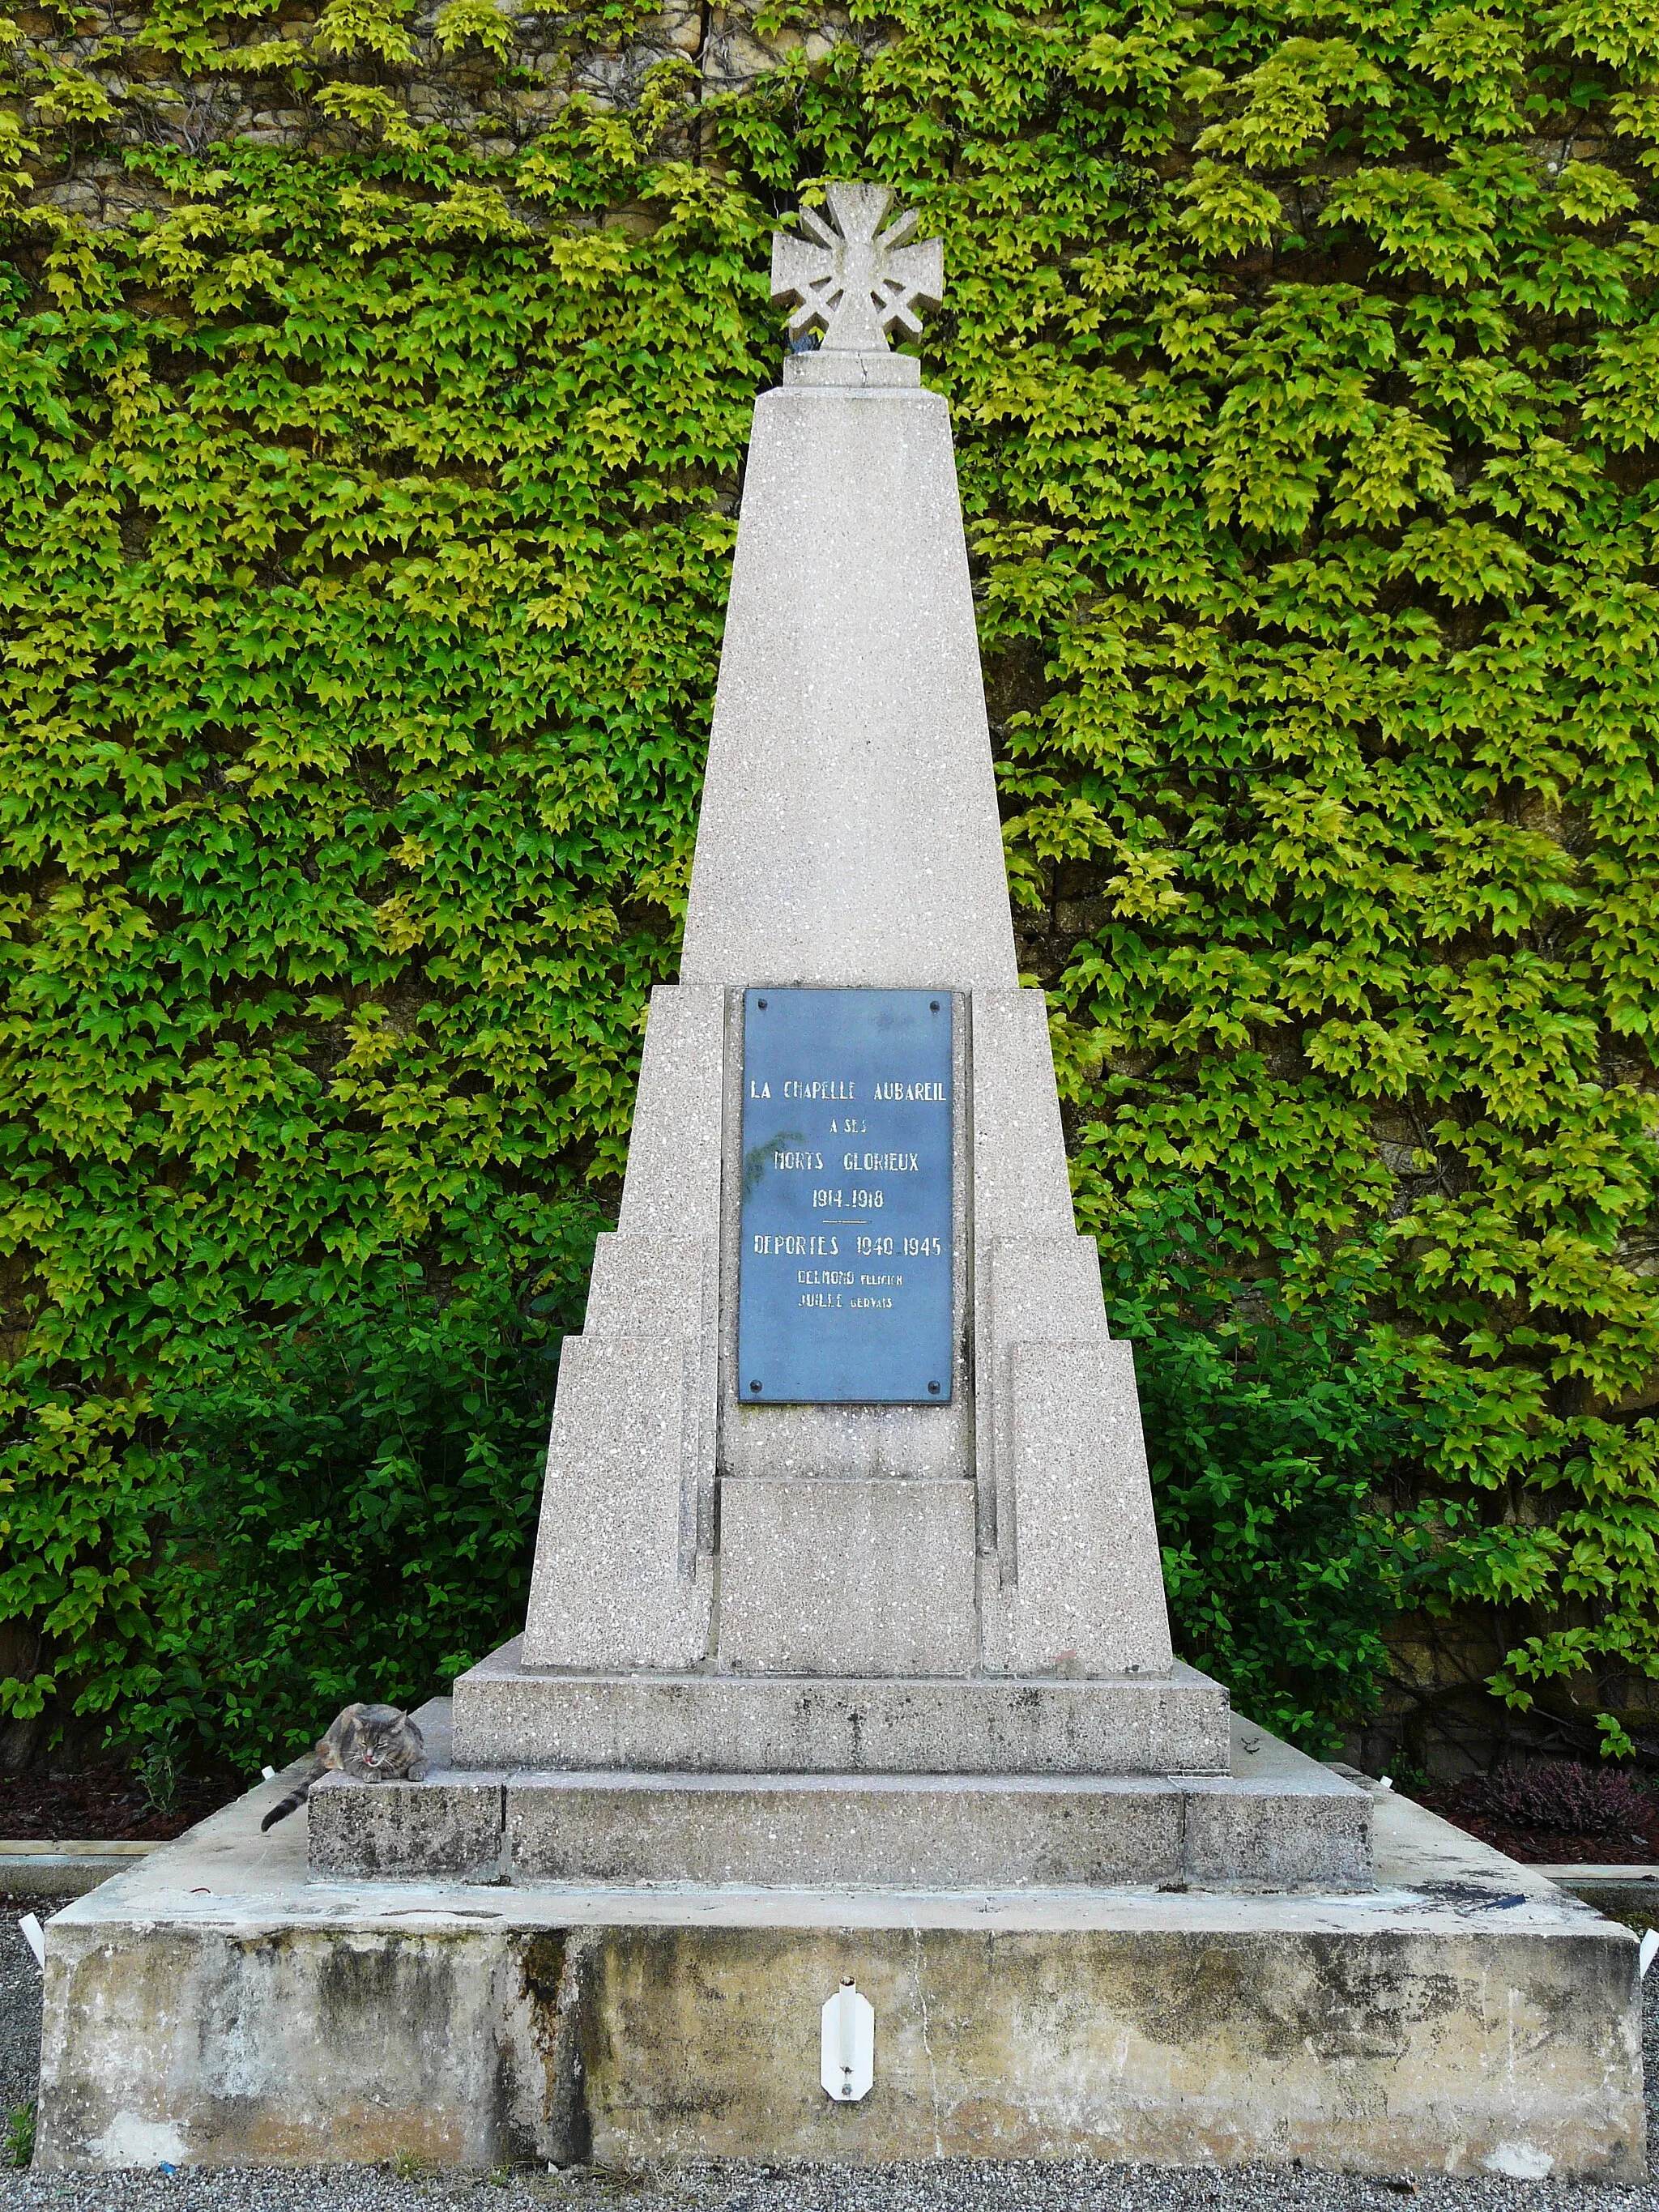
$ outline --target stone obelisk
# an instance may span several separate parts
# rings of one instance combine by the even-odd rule
[[[653,993],[618,1230],[599,1241],[584,1332],[563,1349],[526,1632],[454,1686],[455,1766],[505,1772],[509,1857],[526,1879],[616,1869],[654,1881],[695,1865],[726,1879],[842,1881],[1148,1878],[1237,1856],[1243,1816],[1257,1863],[1284,1869],[1290,1827],[1232,1804],[1226,1692],[1173,1658],[1130,1351],[1109,1335],[1094,1243],[1076,1233],[1043,995],[1019,985],[947,406],[887,335],[913,336],[943,288],[942,252],[876,186],[829,184],[823,210],[775,241],[772,290],[822,342],[785,356],[782,385],[757,402],[678,984]],[[1344,1881],[1364,1873],[1364,1798],[1334,1783],[1313,1826],[1299,1802],[1294,1848]]]
[[[783,385],[757,404],[678,984],[654,993],[618,1232],[601,1241],[585,1333],[564,1351],[523,1660],[527,1666],[869,1674],[1164,1674],[1172,1658],[1128,1346],[1109,1340],[1093,1243],[1075,1233],[1042,995],[1019,987],[948,412],[885,333],[920,334],[916,309],[943,289],[939,242],[909,243],[913,216],[882,229],[889,195],[873,185],[830,185],[826,215],[775,243],[774,295],[795,302],[791,332],[821,326],[819,348],[786,356]],[[736,1268],[729,1188],[739,995],[762,987],[948,989],[960,1006],[958,1377],[948,1406],[745,1405],[731,1361]]]

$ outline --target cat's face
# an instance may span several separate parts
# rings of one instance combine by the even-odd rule
[[[392,1707],[371,1707],[358,1715],[346,1751],[347,1771],[363,1778],[373,1779],[404,1774],[419,1756],[421,1748],[418,1732],[408,1717]]]

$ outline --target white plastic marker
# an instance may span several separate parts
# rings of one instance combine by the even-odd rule
[[[1391,1778],[1387,1775],[1382,1775],[1379,1779],[1380,1787],[1385,1790],[1393,1790],[1394,1785]]]
[[[261,1769],[261,1779],[267,1781],[276,1778],[276,1771],[272,1766],[267,1765]]]
[[[873,2006],[859,1992],[851,1977],[843,1978],[836,1994],[825,2002],[821,2016],[821,2083],[827,2095],[838,2103],[862,2100],[872,2087],[873,2074]]]
[[[30,1913],[21,1917],[18,1923],[19,1929],[34,1957],[37,1964],[43,1971],[45,1961],[44,1930],[36,1915]]]
[[[1639,1977],[1644,1978],[1656,1955],[1659,1955],[1659,1932],[1650,1929],[1642,1936],[1638,1955]]]

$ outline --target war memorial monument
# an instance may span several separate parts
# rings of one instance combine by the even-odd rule
[[[434,1768],[422,1783],[321,1782],[303,1820],[259,1833],[280,1778],[58,1916],[50,1928],[39,2162],[55,2166],[422,2156],[461,2165],[516,2159],[1073,2157],[1638,2179],[1645,2171],[1634,1937],[1376,1784],[1308,1759],[1231,1713],[1227,1692],[1173,1655],[1130,1348],[1109,1335],[1094,1245],[1075,1231],[1043,996],[1019,985],[946,404],[891,346],[943,293],[942,252],[874,185],[837,183],[775,246],[773,291],[817,349],[792,351],[757,406],[678,984],[653,993],[618,1229],[599,1243],[584,1331],[562,1352],[527,1618],[519,1635],[422,1711]]]

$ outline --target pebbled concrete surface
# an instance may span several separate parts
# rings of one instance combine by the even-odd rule
[[[1130,2166],[973,2163],[793,2169],[730,2163],[627,2174],[587,2170],[483,2174],[395,2172],[384,2168],[195,2169],[172,2177],[151,2172],[76,2175],[0,2172],[0,2212],[1186,2212],[1186,2208],[1228,2207],[1228,2212],[1361,2212],[1413,2202],[1439,2212],[1659,2212],[1659,1972],[1644,1986],[1644,2035],[1650,2156],[1649,2181],[1619,2188],[1506,2180],[1386,2179],[1261,2168],[1216,2171]],[[50,1901],[0,1899],[0,2111],[29,2097],[38,2059],[40,1978],[15,1926],[21,1911],[48,1914]]]

